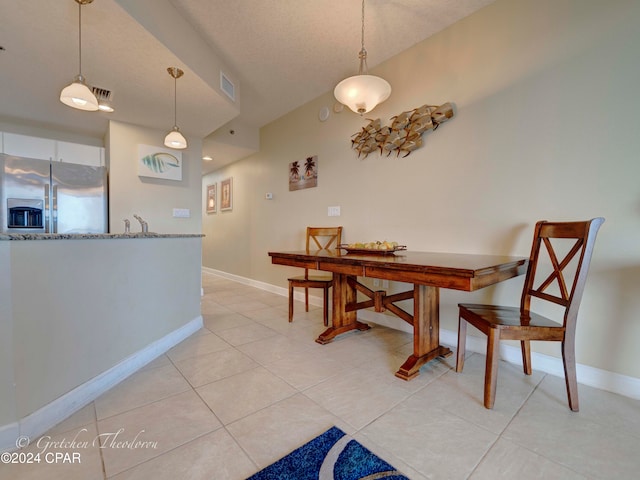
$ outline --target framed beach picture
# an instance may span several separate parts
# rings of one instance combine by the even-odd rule
[[[308,157],[303,161],[294,161],[289,164],[289,191],[299,190],[318,186],[317,185],[318,173],[318,157],[317,155]]]
[[[232,210],[233,202],[233,192],[232,177],[230,177],[221,181],[221,188],[220,211],[227,211]]]
[[[216,213],[217,209],[217,183],[207,186],[206,193],[207,191],[206,200],[206,213],[211,214]]]
[[[145,177],[159,178],[169,180],[182,180],[182,153],[174,150],[161,147],[139,144],[138,147],[138,176]]]

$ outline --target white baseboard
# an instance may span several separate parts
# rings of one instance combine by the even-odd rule
[[[19,436],[20,427],[18,422],[14,422],[0,427],[0,452],[10,451],[11,450],[16,449],[16,443]]]
[[[202,316],[198,316],[183,326],[168,334],[127,358],[108,370],[79,386],[17,422],[0,427],[0,452],[16,449],[16,439],[23,435],[33,439],[43,434],[51,428],[82,408],[119,383],[203,327],[203,321]]]
[[[581,364],[576,364],[577,378],[579,383],[625,396],[636,399],[640,399],[640,378],[628,376]],[[358,315],[362,320],[395,329],[412,333],[412,327],[404,321],[391,316],[367,310],[359,310]],[[562,360],[556,357],[532,351],[532,364],[536,370],[556,376],[564,378],[564,372]],[[204,267],[202,272],[215,275],[284,296],[288,296],[288,289]],[[522,365],[521,348],[501,343],[500,348],[500,355],[502,359],[513,364]],[[486,338],[467,335],[466,350],[472,352],[486,354]],[[457,345],[457,332],[440,328],[440,340],[442,344],[453,346]],[[322,298],[309,295],[309,303],[318,306],[322,306]],[[295,298],[304,301],[303,293],[296,293]]]
[[[224,278],[246,285],[250,286],[273,293],[284,296],[288,296],[288,288],[280,287],[274,285],[240,276],[207,267],[202,267],[202,272]],[[309,300],[313,305],[321,306],[321,299],[311,296]]]

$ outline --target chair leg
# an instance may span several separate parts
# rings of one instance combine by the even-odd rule
[[[328,326],[328,317],[329,295],[329,290],[326,286],[323,290],[324,291],[323,300],[323,314],[324,326]]]
[[[294,289],[290,281],[289,283],[289,322],[290,324],[293,320],[293,316],[294,298]]]
[[[459,316],[458,337],[457,353],[456,364],[456,372],[462,372],[464,365],[465,356],[467,324],[466,320]]]
[[[308,288],[305,288],[305,311],[308,312],[309,310],[309,299]]]
[[[492,409],[494,405],[497,381],[500,338],[500,333],[498,329],[490,328],[488,333],[487,342],[487,350],[485,376],[484,395],[484,406],[488,409]]]
[[[575,359],[575,350],[574,343],[565,339],[562,343],[562,353],[565,377],[569,406],[572,411],[579,411],[578,390],[576,370]]]
[[[523,361],[523,370],[526,375],[532,375],[531,354],[530,345],[530,341],[526,340],[521,341],[521,346]]]

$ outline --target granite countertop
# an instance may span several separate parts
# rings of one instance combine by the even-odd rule
[[[92,239],[127,239],[150,238],[185,238],[204,237],[204,234],[161,234],[152,232],[144,233],[112,233],[90,234],[4,234],[0,233],[0,241],[38,240],[65,240],[69,239],[73,240]]]

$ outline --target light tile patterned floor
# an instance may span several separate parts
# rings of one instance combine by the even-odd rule
[[[350,333],[323,347],[313,341],[323,329],[320,308],[307,313],[298,305],[294,324],[287,323],[287,298],[204,273],[202,309],[204,328],[48,432],[49,441],[88,442],[80,448],[82,464],[9,466],[0,464],[0,479],[114,479],[121,480],[144,479],[244,479],[335,424],[415,480],[438,479],[636,479],[640,470],[640,402],[580,385],[581,412],[573,414],[567,407],[563,379],[536,372],[530,377],[523,376],[519,368],[501,361],[495,409],[490,411],[482,406],[484,356],[472,353],[466,361],[464,374],[455,374],[453,357],[425,364],[419,377],[408,383],[392,375],[411,350],[411,335],[377,326],[368,331]],[[104,449],[90,442],[102,434]],[[119,441],[141,441],[137,449]]]

